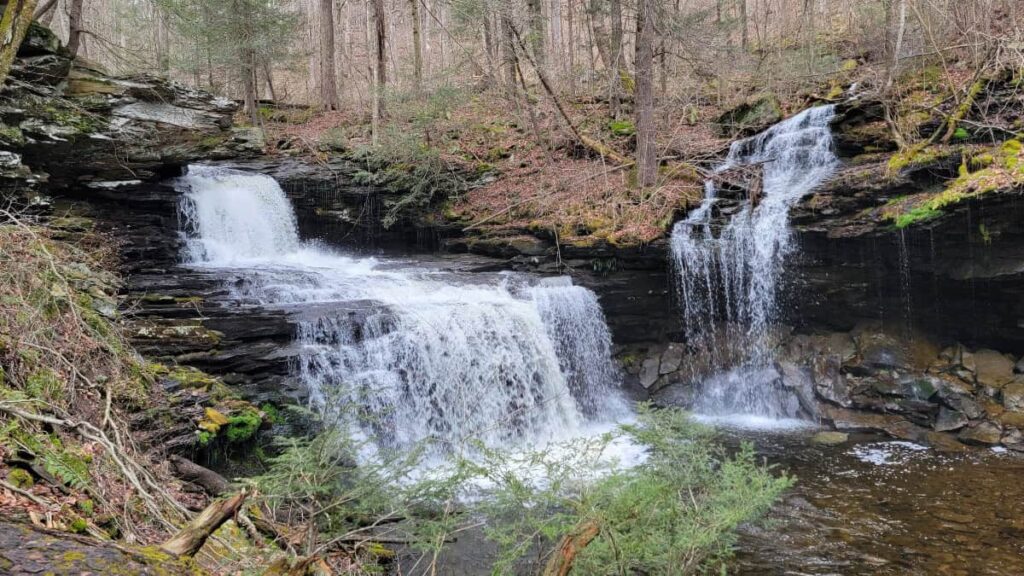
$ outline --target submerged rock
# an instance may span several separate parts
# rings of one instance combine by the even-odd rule
[[[824,431],[816,434],[812,437],[811,442],[817,444],[829,446],[839,445],[848,441],[849,435],[846,433],[834,431]]]

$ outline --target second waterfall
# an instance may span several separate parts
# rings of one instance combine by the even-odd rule
[[[719,187],[713,179],[705,183],[705,197],[701,205],[674,227],[671,243],[686,338],[694,353],[694,368],[703,381],[694,410],[711,415],[748,414],[778,418],[795,416],[799,408],[794,397],[772,384],[773,335],[779,318],[779,296],[785,259],[793,250],[788,218],[790,207],[833,173],[838,166],[829,126],[835,113],[832,105],[808,109],[754,137],[734,142],[724,163],[715,170],[720,174],[736,170],[762,171],[761,190],[729,216],[720,207]]]

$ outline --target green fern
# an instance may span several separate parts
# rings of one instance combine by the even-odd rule
[[[88,465],[81,457],[66,452],[60,453],[50,452],[45,455],[43,461],[44,466],[47,471],[61,480],[69,487],[80,490],[88,487],[90,480]]]

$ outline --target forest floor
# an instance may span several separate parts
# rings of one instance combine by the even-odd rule
[[[657,136],[660,171],[657,186],[641,190],[635,184],[635,170],[580,144],[548,95],[536,87],[525,99],[520,91],[515,97],[496,90],[481,92],[444,88],[415,97],[408,95],[388,102],[388,112],[375,148],[400,166],[431,159],[478,177],[470,190],[443,206],[443,217],[479,234],[509,237],[518,235],[553,236],[572,244],[642,245],[664,236],[674,220],[701,199],[706,170],[723,158],[732,139],[716,129],[716,121],[723,112],[765,94],[752,85],[736,87],[734,96],[719,104],[719,95],[709,90],[698,99],[666,98],[659,102]],[[348,111],[324,113],[303,109],[265,114],[268,140],[278,152],[328,155],[369,148],[372,140],[369,116]],[[563,108],[578,132],[630,160],[635,146],[632,104],[628,95],[615,115],[607,98],[562,95]],[[839,99],[848,85],[878,75],[877,67],[854,65],[778,99],[783,116],[815,104]]]

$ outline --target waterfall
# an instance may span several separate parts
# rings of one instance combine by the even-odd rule
[[[299,245],[296,220],[290,205],[279,185],[272,178],[209,167],[193,166],[185,178],[188,184],[180,212],[182,228],[194,232],[186,238],[186,259],[191,262],[227,262],[251,258],[270,257],[287,254],[296,250]]]
[[[673,266],[676,272],[686,338],[708,374],[695,408],[709,414],[745,413],[776,417],[793,415],[794,406],[783,392],[772,389],[771,380],[777,376],[771,368],[774,330],[778,317],[778,298],[785,258],[794,250],[787,216],[792,205],[831,175],[838,166],[829,125],[834,115],[833,105],[808,109],[756,136],[734,142],[724,163],[715,169],[717,175],[739,169],[763,170],[759,200],[746,202],[727,219],[716,209],[721,200],[715,180],[706,181],[704,202],[673,228],[671,241]]]
[[[385,449],[403,449],[428,439],[438,452],[456,449],[471,439],[493,446],[545,441],[574,435],[594,421],[606,421],[628,412],[619,394],[619,374],[611,358],[611,338],[595,294],[564,279],[538,281],[517,275],[466,274],[408,263],[345,257],[299,241],[291,208],[277,183],[269,177],[208,168],[194,169],[183,180],[182,220],[187,247],[185,258],[195,266],[233,268],[232,296],[240,303],[300,309],[297,342],[300,350],[294,373],[307,385],[315,402],[322,406],[341,404],[358,407],[360,429]],[[259,228],[263,235],[248,233]]]

